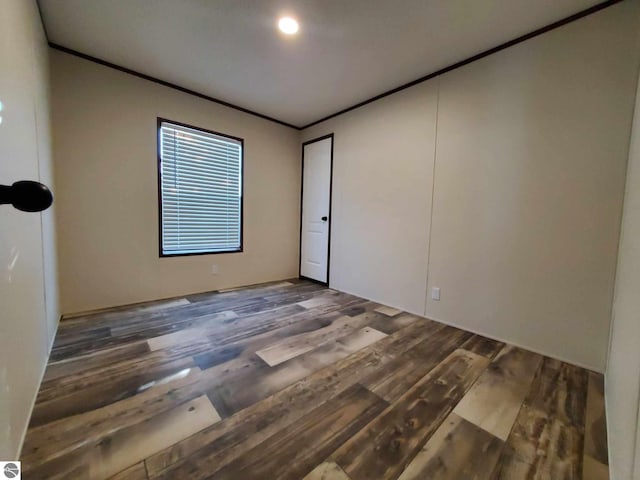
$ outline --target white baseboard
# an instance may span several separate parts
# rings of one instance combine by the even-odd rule
[[[57,323],[55,332],[50,341],[47,352],[45,361],[40,375],[40,379],[31,402],[29,420],[25,426],[23,431],[21,437],[18,450],[18,459],[21,456],[22,450],[28,429],[35,405],[36,401],[40,388],[41,384],[42,384],[53,346],[56,336],[58,328],[62,319],[62,316],[60,316]]]

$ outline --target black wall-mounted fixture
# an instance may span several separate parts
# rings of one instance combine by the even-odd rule
[[[33,181],[19,181],[10,186],[4,185],[0,185],[0,204],[10,204],[17,209],[26,212],[39,212],[45,210],[50,207],[53,201],[53,195],[47,186],[41,183]]]

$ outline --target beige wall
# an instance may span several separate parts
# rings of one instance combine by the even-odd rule
[[[630,0],[404,91],[303,131],[303,140],[335,132],[332,261],[332,286],[355,293],[598,370],[604,371],[626,163],[638,58],[629,46],[636,33],[634,20],[639,4]],[[441,301],[427,300],[427,284],[441,287]]]
[[[9,206],[0,206],[0,345],[0,460],[17,459],[24,436],[59,318],[55,248],[54,212],[52,208],[42,214],[20,212]],[[38,180],[47,184],[56,192],[52,183],[49,140],[48,49],[35,1],[19,0],[5,0],[0,7],[0,30],[2,37],[0,44],[0,100],[3,104],[0,127],[0,184],[10,184],[19,180]]]
[[[640,434],[639,412],[640,398],[640,190],[640,83],[636,100],[635,115],[631,139],[617,273],[609,355],[606,378],[606,400],[609,436],[609,450],[612,480],[628,480],[640,478],[640,469],[637,465],[640,460],[640,444],[636,436]],[[640,51],[640,41],[629,45],[636,45],[636,51]],[[634,475],[634,455],[636,459],[635,476]]]
[[[298,131],[105,67],[52,50],[52,94],[54,153],[58,191],[60,277],[62,310],[69,313],[297,276],[299,238],[300,151]],[[244,253],[164,258],[158,257],[158,232],[156,122],[157,116],[244,138]],[[213,263],[218,267],[218,275],[211,274]]]

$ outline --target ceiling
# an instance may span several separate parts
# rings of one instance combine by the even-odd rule
[[[302,126],[571,15],[596,4],[599,0],[213,0],[39,0],[50,43],[51,42],[239,106],[296,126]],[[285,37],[276,30],[277,18],[283,14],[294,15],[300,21],[300,32],[294,37]]]

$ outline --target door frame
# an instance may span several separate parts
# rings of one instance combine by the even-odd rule
[[[299,278],[329,286],[330,278],[330,258],[331,250],[332,198],[333,176],[334,138],[334,132],[303,142],[301,148],[302,152],[301,157],[301,183],[300,206],[300,224],[299,247]],[[316,142],[328,139],[331,138],[330,170],[329,199],[328,225],[327,266],[327,281],[323,282],[303,276],[301,273],[302,251],[303,214],[304,204],[304,152],[305,146]]]

